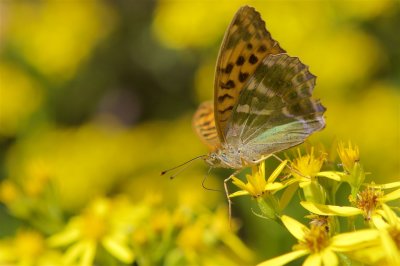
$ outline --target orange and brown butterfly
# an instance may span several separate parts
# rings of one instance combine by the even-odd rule
[[[311,97],[316,78],[298,58],[289,56],[272,37],[266,29],[265,24],[260,15],[254,8],[247,6],[239,8],[225,34],[220,50],[216,66],[214,86],[214,103],[206,102],[200,105],[193,118],[193,125],[201,140],[209,146],[211,151],[204,159],[211,167],[221,167],[235,169],[241,169],[249,165],[256,164],[277,152],[284,150],[301,143],[314,132],[322,129],[325,125],[323,114],[325,109],[319,102]]]
[[[259,163],[275,153],[303,143],[307,137],[316,131],[323,129],[325,125],[323,114],[326,110],[319,101],[312,98],[312,94],[315,84],[316,78],[298,58],[289,56],[272,37],[265,27],[265,23],[258,12],[253,7],[246,6],[239,8],[225,34],[219,53],[215,72],[214,91],[214,103],[206,102],[200,105],[193,118],[193,126],[202,141],[208,145],[211,150],[209,154],[192,159],[202,158],[212,167],[221,167],[239,170],[245,167]],[[230,177],[225,180],[225,190],[227,181]]]

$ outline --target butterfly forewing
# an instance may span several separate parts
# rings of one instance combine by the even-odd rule
[[[193,125],[194,129],[202,141],[212,150],[218,149],[220,143],[215,125],[214,112],[214,107],[212,102],[208,101],[201,104],[194,115],[193,120]]]
[[[248,81],[243,89],[238,102],[234,107],[232,116],[228,123],[227,142],[232,143],[239,141],[250,151],[261,156],[271,154],[286,149],[303,142],[309,135],[325,126],[323,115],[325,109],[318,101],[311,98],[316,77],[309,72],[308,67],[301,63],[297,57],[291,57],[286,54],[279,54],[266,57],[254,74]]]
[[[265,23],[261,18],[259,13],[252,7],[245,6],[239,9],[227,30],[223,41],[220,50],[216,68],[214,87],[214,101],[216,126],[221,143],[226,140],[227,123],[231,116],[233,108],[238,101],[241,90],[248,79],[252,76],[259,65],[269,54],[277,54],[285,52],[271,36],[265,27]]]

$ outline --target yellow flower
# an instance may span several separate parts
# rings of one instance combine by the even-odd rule
[[[105,4],[97,1],[72,1],[64,2],[61,6],[58,2],[48,1],[35,5],[18,2],[14,2],[7,5],[8,12],[16,15],[9,19],[6,27],[8,40],[18,47],[18,51],[21,57],[33,68],[43,74],[54,79],[54,81],[63,81],[72,78],[76,72],[81,62],[84,62],[90,55],[97,43],[109,34],[115,24],[115,17],[111,9],[107,8]],[[62,36],[56,39],[53,38],[53,32],[63,32]]]
[[[322,153],[317,158],[314,154],[314,148],[311,149],[310,153],[303,156],[298,148],[298,157],[291,162],[292,173],[295,182],[299,182],[299,186],[302,188],[304,195],[306,199],[313,202],[324,203],[326,198],[326,193],[323,187],[318,183],[317,176],[325,176],[331,178],[328,172],[319,172],[323,164],[326,159],[326,154]]]
[[[287,216],[282,216],[282,222],[292,235],[299,241],[298,244],[293,247],[294,251],[260,263],[258,266],[276,266],[283,265],[291,261],[306,255],[308,256],[303,265],[311,266],[326,265],[334,266],[339,264],[337,253],[349,252],[353,250],[361,249],[375,245],[379,236],[379,231],[371,229],[348,233],[345,233],[330,237],[324,226],[318,226],[312,225],[308,228],[294,219]]]
[[[298,157],[291,162],[292,172],[293,176],[301,182],[309,182],[316,177],[320,170],[323,164],[326,159],[326,154],[321,153],[319,157],[314,156],[314,148],[312,147],[310,153],[303,156],[301,154],[300,149],[297,149],[298,153]]]
[[[219,207],[213,214],[210,220],[210,231],[214,233],[221,241],[223,243],[234,252],[237,256],[246,261],[250,261],[255,257],[251,250],[247,247],[245,245],[235,232],[237,232],[239,228],[239,222],[234,219],[228,219],[226,207]],[[230,227],[225,226],[230,223]]]
[[[50,171],[47,166],[43,161],[39,160],[33,160],[26,165],[26,169],[27,178],[24,179],[23,188],[28,197],[39,197],[45,190],[45,189],[49,187],[50,177]]]
[[[321,215],[334,216],[352,216],[362,214],[366,220],[370,220],[375,214],[379,216],[381,212],[379,212],[386,204],[386,202],[395,200],[400,198],[400,188],[387,194],[386,195],[383,191],[384,188],[392,188],[400,186],[400,182],[394,182],[394,183],[382,185],[369,185],[366,189],[362,191],[357,194],[357,198],[353,200],[356,207],[341,206],[327,205],[319,204],[307,201],[300,202],[304,208],[313,213]]]
[[[186,261],[184,265],[238,265],[238,259],[247,266],[254,256],[251,250],[249,250],[235,233],[239,227],[234,219],[231,223],[232,227],[227,226],[229,222],[227,214],[227,210],[224,206],[212,212],[204,208],[199,208],[193,213],[196,214],[190,222],[180,229],[176,238],[176,243],[179,249],[179,253],[183,253]],[[233,254],[226,251],[232,251],[235,256],[235,260],[231,261],[230,255]],[[222,246],[225,255],[218,254]],[[223,262],[220,261],[224,258]]]
[[[358,146],[354,145],[354,147],[350,141],[348,143],[348,147],[345,147],[345,146],[344,142],[339,142],[338,146],[337,151],[342,163],[343,167],[348,173],[352,172],[356,162],[359,162],[360,159],[359,154],[359,150]]]
[[[35,231],[31,230],[19,230],[14,238],[10,239],[4,239],[0,240],[0,265],[62,265],[61,258],[61,254],[55,251],[49,250],[46,245],[43,235]]]
[[[376,228],[379,230],[382,244],[380,245],[384,251],[384,255],[382,259],[387,261],[387,265],[400,265],[400,219],[387,205],[383,205],[382,216],[375,216],[371,219]]]
[[[121,216],[115,214],[120,214],[118,209],[113,209],[120,206],[105,198],[95,200],[82,215],[72,218],[69,223],[63,231],[50,237],[48,241],[51,246],[63,246],[70,245],[65,254],[64,259],[65,264],[70,265],[77,262],[80,265],[92,265],[98,245],[102,245],[104,249],[116,258],[121,261],[128,264],[134,262],[134,254],[127,245],[127,235],[129,231],[129,225],[124,223],[120,223],[120,220],[125,220]]]
[[[270,191],[276,191],[281,189],[285,187],[284,184],[275,181],[286,165],[288,160],[285,160],[277,167],[267,180],[265,178],[265,160],[258,165],[252,166],[252,175],[246,175],[247,183],[245,183],[239,179],[233,176],[233,184],[242,189],[242,190],[236,192],[229,195],[229,197],[233,197],[245,195],[250,195],[255,198],[263,196],[265,192]]]
[[[11,204],[17,200],[20,196],[20,191],[14,183],[8,180],[4,180],[4,181],[0,183],[0,202],[2,202],[6,204],[7,205]]]
[[[284,184],[279,182],[275,182],[276,179],[282,171],[287,164],[287,160],[285,160],[274,170],[267,180],[265,178],[265,163],[264,161],[259,164],[252,167],[252,175],[246,175],[247,183],[242,182],[241,180],[235,177],[232,177],[233,183],[237,186],[243,190],[241,190],[236,192],[229,195],[229,197],[233,197],[245,195],[250,195],[257,200],[258,205],[262,213],[263,217],[274,220],[279,221],[277,218],[280,216],[281,211],[281,207],[278,200],[274,195],[275,192],[286,187],[289,183]]]
[[[363,168],[359,161],[360,159],[358,146],[354,145],[354,147],[350,141],[348,143],[348,147],[345,147],[345,144],[343,142],[339,142],[337,150],[338,153],[345,171],[345,174],[341,176],[341,180],[350,184],[351,188],[351,194],[354,198],[359,191],[359,190],[365,179],[365,173]]]

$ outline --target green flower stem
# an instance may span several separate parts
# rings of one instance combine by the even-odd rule
[[[281,220],[277,219],[280,217],[279,205],[278,202],[274,196],[270,195],[266,197],[261,197],[257,198],[257,202],[260,209],[262,213],[266,218],[279,222]]]
[[[353,198],[356,198],[358,193],[361,186],[364,182],[365,178],[365,173],[362,166],[359,162],[356,162],[351,172],[349,181],[351,188],[351,194]]]

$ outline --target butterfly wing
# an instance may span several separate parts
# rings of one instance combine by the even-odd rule
[[[271,36],[265,27],[265,23],[261,18],[259,13],[253,7],[244,6],[238,10],[226,32],[220,50],[217,62],[214,85],[214,101],[216,125],[219,138],[221,142],[226,141],[225,134],[226,136],[227,123],[231,115],[233,108],[237,102],[241,91],[246,81],[255,71],[264,58],[271,54],[277,54],[285,52]]]
[[[195,113],[193,117],[193,122],[192,120],[193,127],[195,131],[203,142],[212,150],[214,150],[219,147],[220,143],[215,125],[214,112],[214,107],[212,102],[208,101],[201,104]]]
[[[246,148],[256,158],[286,149],[301,143],[312,133],[323,128],[325,124],[323,114],[326,109],[316,100],[311,98],[316,78],[298,58],[283,54],[269,56],[263,60],[260,66],[246,84],[241,94],[238,102],[233,109],[233,114],[228,124],[227,141],[229,143],[240,141]]]

